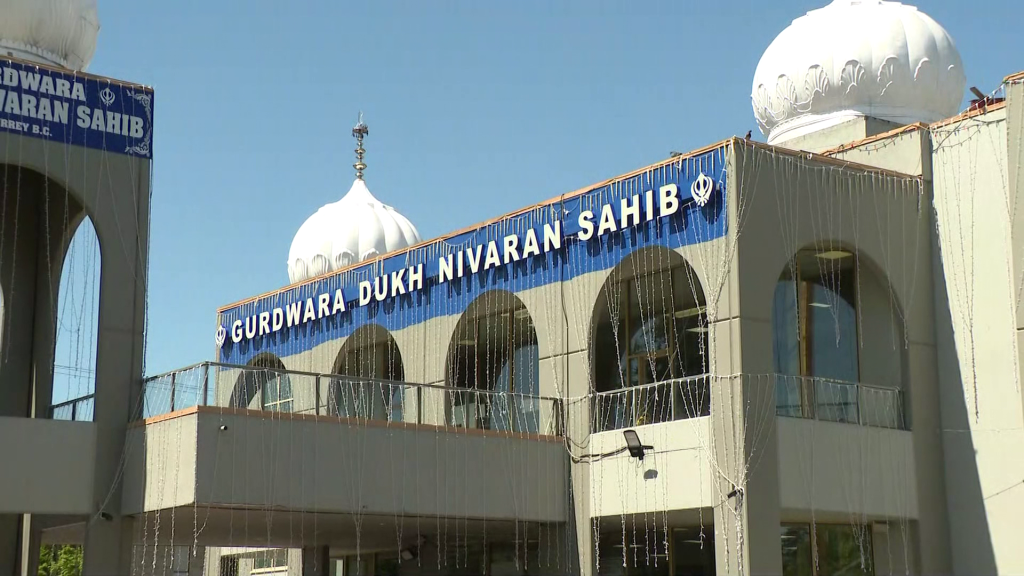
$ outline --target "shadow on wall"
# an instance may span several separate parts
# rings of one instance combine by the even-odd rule
[[[941,416],[937,424],[946,430],[941,432],[944,457],[946,498],[951,551],[952,570],[959,574],[958,567],[969,567],[972,574],[998,574],[976,458],[977,453],[972,434],[958,431],[970,431],[970,415],[967,405],[954,334],[953,322],[944,277],[944,268],[940,257],[936,254],[934,278],[938,279],[935,290],[936,307],[935,316]],[[922,546],[920,554],[929,554]],[[939,241],[933,237],[934,246]]]

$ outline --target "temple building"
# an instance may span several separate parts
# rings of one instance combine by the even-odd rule
[[[142,334],[102,331],[94,415],[62,421],[52,418],[37,345],[0,363],[0,431],[27,441],[0,449],[0,462],[16,462],[17,476],[0,476],[0,570],[19,559],[28,574],[41,542],[84,543],[85,573],[219,576],[403,574],[755,575],[1014,574],[1024,572],[1019,514],[1024,508],[1024,395],[1021,390],[1024,341],[1024,211],[1018,211],[1024,156],[1024,73],[1009,75],[997,90],[964,103],[968,73],[947,30],[911,5],[879,0],[836,0],[797,19],[768,46],[753,76],[751,104],[766,143],[734,137],[635,170],[433,239],[423,239],[395,193],[374,188],[370,128],[359,118],[353,185],[302,223],[281,266],[291,284],[217,310],[214,360],[143,379],[137,353]],[[6,160],[33,185],[49,178],[66,190],[75,188],[53,165],[24,165],[11,152],[60,145],[128,164],[148,178],[149,155],[89,149],[88,141],[4,135]],[[145,284],[109,281],[100,299],[113,298],[111,330],[142,320],[144,309],[122,293],[130,285],[144,302]],[[4,317],[4,339],[20,334],[46,344],[46,299]],[[18,298],[7,278],[31,287],[48,278],[33,257],[12,275],[0,259],[4,303]],[[56,451],[88,472],[88,489],[51,473],[40,455]],[[121,244],[101,232],[104,280],[126,259]],[[63,198],[103,227],[105,215],[70,191]],[[89,106],[106,106],[107,95],[90,93],[92,77],[78,73]],[[38,53],[22,48],[0,66],[24,67]],[[148,205],[140,202],[133,239],[145,239]],[[78,59],[47,60],[46,73],[61,76]],[[28,218],[31,249],[41,250],[39,224]],[[20,191],[5,179],[5,203]],[[149,196],[137,177],[131,194]]]

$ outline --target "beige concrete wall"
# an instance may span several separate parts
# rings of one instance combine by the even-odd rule
[[[934,187],[938,245],[935,277],[937,312],[948,324],[940,326],[939,377],[942,384],[942,413],[950,516],[954,537],[951,542],[956,573],[983,573],[993,569],[1005,574],[1024,572],[1024,550],[1019,544],[1019,519],[1024,512],[1024,491],[1010,489],[1024,477],[1024,460],[1016,456],[1024,442],[1019,353],[1014,320],[1017,298],[1012,273],[1014,265],[1008,175],[1006,109],[934,129]]]
[[[854,117],[830,127],[816,130],[803,136],[796,137],[778,144],[781,147],[793,150],[821,153],[832,148],[892,130],[899,127],[899,125],[888,121],[867,117]]]
[[[791,418],[778,418],[780,506],[784,510],[816,513],[820,517],[837,514],[849,521],[868,519],[918,519],[917,477],[915,473],[912,436],[910,432],[870,427],[854,427],[843,424]]]
[[[196,466],[197,432],[195,416],[188,418],[172,418],[146,426],[135,426],[129,429],[126,443],[127,457],[124,470],[122,505],[127,514],[138,514],[144,511],[160,510],[186,505],[195,501],[196,491]]]
[[[93,509],[92,474],[96,441],[96,425],[90,422],[70,422],[22,418],[0,417],[0,477],[0,513],[65,514],[87,514]]]
[[[204,412],[173,418],[131,430],[132,452],[146,456],[128,461],[125,477],[125,506],[135,513],[185,505],[198,500],[200,505],[262,507],[325,512],[508,519],[548,522],[564,521],[568,512],[565,493],[566,467],[562,442],[469,433],[448,433],[427,429],[357,425],[323,420]]]
[[[922,176],[926,179],[931,179],[931,139],[929,131],[922,127],[903,131],[890,137],[867,142],[831,154],[832,157],[895,171],[914,176]]]
[[[641,462],[626,453],[599,460],[589,467],[592,479],[591,496],[591,514],[596,517],[617,516],[624,514],[656,514],[671,510],[686,510],[712,506],[718,501],[709,454],[711,450],[711,418],[706,417],[695,419],[635,427],[641,441],[654,447]],[[593,434],[590,438],[589,454],[609,453],[624,446],[622,432],[618,430]]]

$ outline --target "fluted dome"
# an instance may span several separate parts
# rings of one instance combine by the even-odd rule
[[[0,54],[9,55],[37,62],[59,66],[79,71],[85,70],[92,59],[96,46],[99,25],[96,0],[0,0]]]
[[[323,206],[300,227],[292,242],[288,260],[288,274],[292,283],[298,282],[345,267],[356,262],[410,246],[420,242],[419,233],[413,225],[393,208],[383,204],[372,195],[362,179],[356,178],[347,194],[339,201]]]
[[[753,81],[752,103],[755,116],[769,143],[777,143],[823,129],[857,116],[869,116],[903,124],[935,121],[958,114],[966,82],[960,55],[951,37],[936,21],[910,5],[880,0],[835,0],[826,7],[812,11],[796,20],[773,41],[760,60]]]

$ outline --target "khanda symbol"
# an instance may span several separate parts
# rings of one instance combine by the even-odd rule
[[[715,185],[712,179],[701,172],[698,177],[691,186],[691,195],[698,206],[703,207],[707,204],[714,190]]]
[[[222,324],[217,329],[215,338],[218,348],[224,345],[226,337],[226,330]]]
[[[114,102],[115,98],[114,92],[110,90],[109,86],[102,90],[99,94],[100,99],[105,106],[110,106]]]

